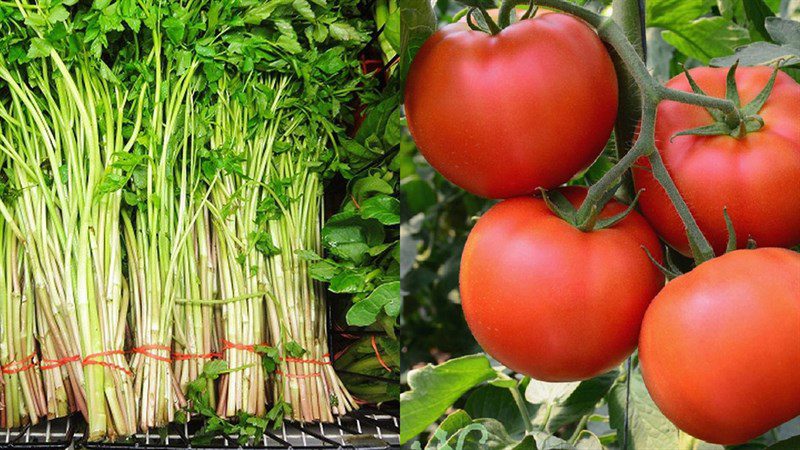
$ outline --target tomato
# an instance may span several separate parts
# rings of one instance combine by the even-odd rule
[[[639,354],[645,384],[662,412],[681,429],[698,438],[717,444],[738,444],[756,437],[800,414],[800,281],[800,254],[777,248],[764,248],[755,250],[737,250],[701,264],[690,272],[671,281],[654,300],[646,313],[642,327]]]
[[[537,187],[551,188],[562,184],[595,159],[602,150],[613,127],[617,110],[617,82],[612,62],[603,44],[591,28],[575,17],[557,13],[542,13],[533,18],[514,23],[495,36],[472,30],[464,23],[451,24],[438,31],[425,42],[412,63],[405,88],[405,108],[409,129],[421,152],[432,166],[450,181],[472,193],[488,198],[504,198],[533,193]]]
[[[664,283],[664,277],[649,259],[641,246],[646,247],[657,260],[662,256],[658,238],[643,218],[634,212],[612,227],[584,233],[551,212],[540,198],[521,197],[506,200],[492,207],[478,222],[468,237],[461,260],[460,283],[463,310],[470,329],[484,350],[509,368],[544,381],[568,381],[586,379],[603,373],[615,367],[627,357],[636,346],[642,318],[649,303]],[[578,205],[585,196],[585,188],[571,187],[560,190],[573,204]],[[624,204],[612,201],[602,210],[601,219],[625,210]]]
[[[674,133],[713,123],[711,116],[704,108],[665,100],[657,107],[656,136],[657,147],[668,170],[703,232],[719,255],[724,251],[728,235],[723,214],[723,206],[727,208],[736,232],[739,248],[744,247],[749,236],[761,247],[789,247],[800,243],[800,116],[800,85],[782,71],[776,78],[773,90],[759,114],[764,120],[764,127],[739,139],[729,136],[678,136],[671,139]],[[646,168],[651,167],[645,158],[638,162],[646,169],[634,169],[635,186],[645,189],[639,201],[641,212],[668,244],[689,256],[690,251],[683,224],[665,193]],[[753,99],[768,82],[773,69],[765,67],[743,67],[736,70],[738,90],[743,105]],[[727,68],[697,68],[690,71],[691,76],[708,95],[725,98]],[[666,83],[669,88],[690,92],[691,88],[685,75],[679,75]]]

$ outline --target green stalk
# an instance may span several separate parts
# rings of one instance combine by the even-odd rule
[[[578,211],[578,217],[588,222],[599,209],[597,203],[619,179],[623,173],[630,169],[639,157],[648,157],[653,168],[654,176],[663,187],[685,225],[694,258],[697,264],[714,257],[713,249],[700,230],[688,207],[679,192],[656,150],[654,134],[655,109],[661,100],[671,100],[720,110],[729,115],[736,113],[736,106],[729,100],[678,91],[664,87],[650,75],[641,57],[622,29],[611,18],[600,15],[565,0],[534,0],[535,4],[574,15],[585,21],[596,29],[600,38],[612,46],[623,63],[628,75],[635,81],[641,96],[642,108],[642,131],[628,154],[617,164],[621,167],[615,167],[589,189],[587,196]],[[504,0],[503,7],[510,7],[515,4],[524,3],[520,0]]]

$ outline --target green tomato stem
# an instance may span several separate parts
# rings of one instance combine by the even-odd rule
[[[524,401],[521,396],[517,384],[515,386],[508,388],[513,398],[523,420],[526,432],[526,434],[530,434],[534,431],[532,421]]]
[[[578,218],[589,218],[593,209],[602,209],[595,205],[621,176],[633,166],[639,157],[647,156],[653,168],[653,173],[656,179],[664,188],[685,226],[694,257],[697,264],[714,257],[713,249],[702,233],[663,163],[656,149],[654,132],[656,107],[661,100],[667,99],[695,105],[719,109],[728,114],[736,113],[736,105],[729,100],[672,90],[664,87],[650,75],[641,57],[618,24],[608,17],[600,15],[564,0],[533,0],[538,5],[565,12],[577,16],[595,28],[600,38],[615,49],[640,91],[643,111],[640,132],[630,152],[626,155],[596,183],[591,187],[584,202],[578,210]],[[508,0],[503,5],[513,2]]]

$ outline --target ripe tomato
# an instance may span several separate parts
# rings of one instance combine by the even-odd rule
[[[553,214],[540,198],[520,197],[503,201],[490,209],[477,223],[468,238],[461,261],[460,284],[464,314],[474,336],[486,352],[515,371],[546,381],[568,381],[586,379],[608,371],[625,359],[636,346],[642,318],[649,303],[664,283],[664,277],[648,258],[642,246],[646,247],[656,259],[661,259],[661,249],[656,235],[641,216],[634,212],[612,227],[584,233]],[[570,187],[560,191],[577,206],[585,196],[585,188]],[[605,218],[625,210],[624,204],[611,201],[604,209],[600,217]]]
[[[645,383],[655,402],[667,417],[683,430],[700,439],[719,444],[737,444],[747,441],[800,414],[800,276],[800,254],[777,248],[763,248],[755,250],[738,250],[706,262],[667,284],[648,309],[642,326],[639,354]]]
[[[782,71],[776,78],[773,90],[759,114],[764,120],[764,127],[739,139],[729,136],[678,136],[671,140],[674,133],[713,123],[711,116],[704,108],[671,101],[663,101],[657,109],[656,130],[657,146],[667,168],[703,232],[719,255],[724,251],[728,239],[722,208],[727,208],[736,232],[738,245],[743,248],[750,236],[762,247],[788,247],[800,243],[800,124],[800,85]],[[690,251],[683,224],[665,193],[646,168],[651,167],[645,158],[638,162],[646,169],[634,169],[634,180],[637,188],[645,188],[639,202],[642,213],[665,241],[682,253],[689,255]],[[773,69],[765,67],[743,67],[736,70],[738,90],[743,105],[752,100],[768,82]],[[708,95],[725,98],[727,68],[697,68],[690,71],[691,76]],[[682,74],[669,81],[667,87],[692,92],[686,76]]]
[[[593,161],[603,149],[615,121],[617,109],[617,82],[613,66],[605,47],[592,29],[575,17],[557,13],[542,13],[533,18],[515,23],[494,36],[470,29],[465,23],[451,24],[438,31],[425,42],[412,63],[405,88],[405,106],[409,129],[421,152],[432,166],[453,183],[477,195],[492,198],[504,198],[532,193],[538,187],[552,188],[562,184]]]

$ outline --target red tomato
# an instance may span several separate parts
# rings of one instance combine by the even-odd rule
[[[706,441],[725,445],[743,443],[800,414],[800,268],[800,254],[777,248],[763,248],[755,250],[738,250],[706,262],[670,282],[653,301],[645,316],[641,333],[639,355],[645,383],[655,402],[667,417],[684,431]]]
[[[617,82],[612,62],[603,44],[592,29],[575,17],[557,13],[546,13],[515,23],[494,36],[469,29],[465,23],[451,24],[438,31],[425,42],[412,63],[405,90],[405,107],[409,129],[417,145],[430,164],[446,178],[470,192],[489,198],[504,198],[533,193],[537,187],[551,188],[562,184],[593,161],[602,150],[613,127],[617,110]]]
[[[642,246],[646,247],[657,259],[661,259],[661,249],[656,235],[641,216],[634,212],[613,227],[589,232],[582,232],[552,213],[540,198],[520,197],[503,201],[490,209],[478,222],[468,237],[461,262],[460,285],[464,313],[471,331],[484,350],[509,368],[544,381],[567,381],[587,379],[613,369],[636,348],[641,321],[648,304],[664,284],[664,277],[648,258]],[[585,188],[570,187],[560,190],[576,206],[585,196]],[[624,205],[612,201],[604,209],[601,217],[608,217],[625,209]]]
[[[703,232],[719,255],[724,251],[728,239],[722,208],[727,208],[736,232],[739,247],[745,247],[748,237],[753,237],[760,247],[776,246],[789,247],[800,243],[800,122],[800,85],[783,72],[777,76],[772,93],[759,114],[765,122],[764,127],[739,139],[729,136],[680,136],[670,139],[675,133],[713,123],[711,115],[703,108],[670,101],[663,101],[657,109],[656,132],[657,146],[667,168]],[[665,241],[682,253],[689,255],[690,251],[683,224],[665,193],[648,170],[634,169],[634,180],[637,188],[646,188],[639,201],[642,213]],[[768,82],[773,69],[764,67],[743,67],[736,70],[738,90],[743,105],[753,99]],[[727,68],[697,68],[690,71],[694,80],[708,95],[724,98]],[[669,88],[690,92],[688,81],[683,73],[666,83]],[[642,158],[639,165],[650,168],[648,161]]]

